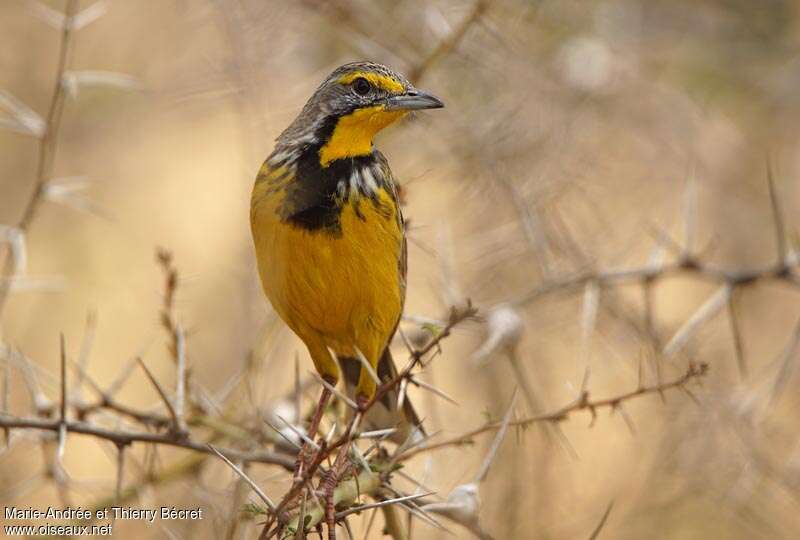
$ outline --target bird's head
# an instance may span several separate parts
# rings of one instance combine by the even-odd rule
[[[326,167],[335,160],[367,155],[372,152],[372,140],[378,132],[413,111],[444,107],[442,101],[432,95],[417,89],[402,75],[380,64],[368,62],[355,62],[339,67],[325,79],[306,104],[299,116],[278,139],[278,146],[288,146],[301,144],[318,148],[320,166]]]

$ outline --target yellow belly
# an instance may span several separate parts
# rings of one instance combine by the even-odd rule
[[[341,234],[333,234],[325,230],[311,230],[281,222],[277,211],[284,195],[283,190],[267,193],[267,182],[260,182],[254,187],[251,223],[260,276],[265,293],[277,312],[308,346],[318,370],[324,374],[335,367],[319,365],[326,362],[320,346],[332,349],[336,354],[354,356],[356,346],[372,364],[376,364],[398,320],[402,307],[402,290],[399,266],[403,239],[395,203],[389,194],[382,190],[379,195],[383,208],[391,207],[391,215],[379,211],[370,199],[364,198],[346,203],[340,214]]]

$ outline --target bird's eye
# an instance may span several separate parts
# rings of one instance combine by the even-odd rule
[[[370,93],[371,89],[370,83],[363,77],[360,77],[355,79],[352,86],[354,92],[360,96],[365,96]]]

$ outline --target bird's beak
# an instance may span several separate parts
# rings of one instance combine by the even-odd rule
[[[407,111],[443,108],[444,104],[440,99],[428,93],[414,89],[400,95],[392,96],[387,99],[386,110],[400,110]]]

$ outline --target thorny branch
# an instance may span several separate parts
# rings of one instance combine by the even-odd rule
[[[645,330],[656,350],[656,356],[669,356],[677,351],[709,320],[722,310],[727,308],[737,365],[742,378],[746,377],[748,369],[744,351],[735,299],[741,290],[762,282],[778,282],[800,291],[800,260],[797,252],[788,248],[782,212],[780,208],[771,166],[768,163],[768,188],[777,250],[775,262],[764,266],[747,268],[728,268],[705,261],[691,250],[689,245],[681,246],[660,229],[655,232],[660,244],[678,254],[672,262],[657,261],[637,267],[600,271],[594,269],[568,277],[545,282],[509,300],[508,304],[517,308],[525,306],[553,294],[597,287],[605,288],[628,284],[640,284],[643,289]],[[652,298],[653,288],[658,282],[685,274],[720,285],[717,291],[700,307],[662,348],[655,326],[654,307]],[[686,242],[694,237],[694,222],[693,213],[689,211],[686,221]],[[655,370],[660,381],[660,362],[655,358]]]
[[[510,426],[526,427],[532,424],[543,422],[559,423],[565,421],[574,413],[581,411],[588,411],[591,416],[591,425],[596,420],[598,409],[608,408],[613,412],[621,409],[625,402],[640,396],[651,394],[659,394],[671,389],[679,389],[685,392],[689,392],[687,386],[691,381],[700,379],[708,373],[708,366],[704,363],[695,364],[691,363],[684,374],[673,380],[652,385],[640,385],[634,390],[612,397],[595,400],[590,399],[590,395],[588,389],[582,389],[578,398],[571,403],[553,411],[510,422]],[[490,422],[471,431],[443,441],[420,446],[404,453],[400,460],[404,461],[418,454],[435,450],[445,447],[462,445],[472,443],[475,436],[494,431],[502,427],[502,423]]]
[[[74,28],[71,21],[78,8],[79,0],[68,0],[66,5],[65,22],[62,29],[54,87],[43,133],[39,143],[37,170],[32,193],[14,230],[25,241],[24,236],[46,196],[47,183],[52,174],[57,148],[58,138],[65,97],[64,75],[68,68],[72,49]],[[14,253],[11,245],[7,250],[0,277],[0,317],[1,317],[16,274]]]
[[[3,414],[0,418],[0,427],[7,429],[28,429],[57,432],[63,426],[66,432],[86,435],[105,440],[124,446],[137,442],[157,444],[178,447],[203,453],[214,454],[205,444],[186,439],[182,439],[172,434],[161,434],[142,431],[127,431],[119,429],[107,429],[86,422],[74,421],[63,422],[59,419],[22,418]],[[293,468],[294,460],[290,456],[273,452],[263,451],[245,452],[228,448],[216,448],[229,459],[246,462],[273,464],[289,469]]]
[[[595,272],[587,272],[570,277],[549,282],[532,289],[515,298],[512,303],[519,306],[528,304],[550,294],[577,289],[589,282],[594,282],[602,286],[607,286],[634,282],[649,282],[674,276],[683,273],[688,273],[709,281],[726,284],[735,287],[747,286],[759,281],[772,280],[783,282],[794,287],[800,288],[800,278],[787,261],[782,263],[758,268],[733,270],[702,262],[690,255],[685,255],[673,262],[658,266],[648,265],[626,269]]]

